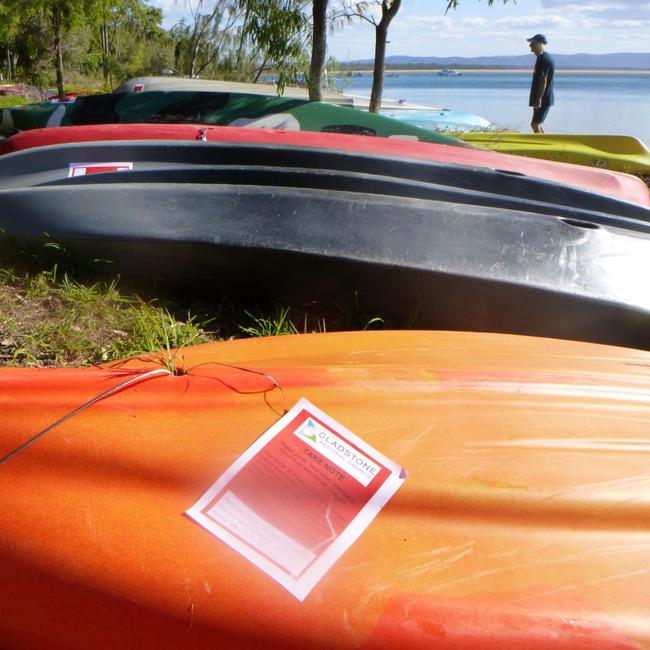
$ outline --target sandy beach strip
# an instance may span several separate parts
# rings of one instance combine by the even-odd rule
[[[566,69],[556,66],[555,74],[596,74],[600,75],[604,74],[627,75],[650,75],[650,70],[644,69]],[[531,60],[531,68],[482,68],[478,69],[468,68],[453,68],[462,75],[466,73],[476,74],[489,73],[530,73],[535,62]],[[439,68],[421,69],[410,68],[408,69],[387,69],[385,71],[385,76],[400,74],[436,74],[441,71]],[[372,76],[372,70],[351,70],[349,73],[353,75],[359,74]],[[336,72],[337,76],[348,76],[348,70],[344,72]]]

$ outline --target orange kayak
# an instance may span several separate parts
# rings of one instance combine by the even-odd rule
[[[57,425],[0,466],[0,644],[4,650],[284,648],[586,649],[650,649],[650,473],[650,352],[567,341],[507,335],[445,332],[359,332],[234,341],[185,349],[182,360],[186,375],[152,375],[103,399]],[[209,486],[302,396],[408,471],[408,478],[371,523],[301,603],[246,559],[183,514]],[[116,367],[84,369],[0,369],[0,458],[102,392],[158,366],[142,358]]]

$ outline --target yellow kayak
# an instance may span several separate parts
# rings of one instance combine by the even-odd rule
[[[643,142],[634,137],[617,135],[547,134],[526,134],[510,132],[472,132],[457,135],[461,139],[472,144],[500,152],[569,163],[580,164],[634,174],[650,174],[650,151]]]

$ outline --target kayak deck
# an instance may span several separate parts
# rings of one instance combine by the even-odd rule
[[[0,468],[0,635],[6,647],[66,650],[214,648],[378,648],[449,650],[456,648],[611,648],[626,650],[650,648],[649,508],[646,457],[650,400],[647,352],[544,339],[454,332],[381,332],[299,336],[228,342],[183,350],[186,375],[157,377],[106,399],[56,428]],[[402,488],[302,603],[266,575],[182,514],[205,490],[297,398],[304,396],[404,467],[409,474]],[[116,369],[0,369],[3,416],[0,420],[0,448],[4,453],[90,398],[143,369],[158,367],[138,360]],[[269,373],[283,390],[284,398],[266,377],[219,364]]]

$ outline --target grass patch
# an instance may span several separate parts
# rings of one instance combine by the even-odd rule
[[[0,268],[0,366],[55,367],[79,367],[108,362],[146,353],[163,353],[163,361],[173,366],[172,349],[227,339],[350,330],[381,329],[385,327],[409,328],[417,326],[417,322],[387,323],[380,316],[361,310],[356,292],[351,309],[344,309],[337,304],[326,309],[317,304],[304,305],[250,304],[232,301],[221,296],[196,298],[158,291],[155,299],[145,300],[146,289],[136,286],[121,291],[117,280],[89,279],[78,271],[62,271],[56,266],[48,271],[35,270],[31,265]]]
[[[248,310],[243,311],[250,323],[239,327],[243,334],[253,337],[274,336],[295,334],[299,333],[296,327],[289,317],[290,307],[277,307],[272,315],[255,314]]]
[[[134,295],[121,295],[115,282],[80,283],[65,274],[58,278],[57,270],[35,273],[4,268],[0,270],[0,364],[12,366],[85,366],[118,359],[133,355],[217,340],[218,336],[208,329],[208,321],[199,322],[190,313],[181,321],[173,315],[166,306],[158,306],[153,302],[146,302]]]
[[[8,95],[6,96],[0,96],[0,108],[7,108],[15,106],[18,106],[30,103],[33,103],[33,100],[18,96],[12,96]]]

